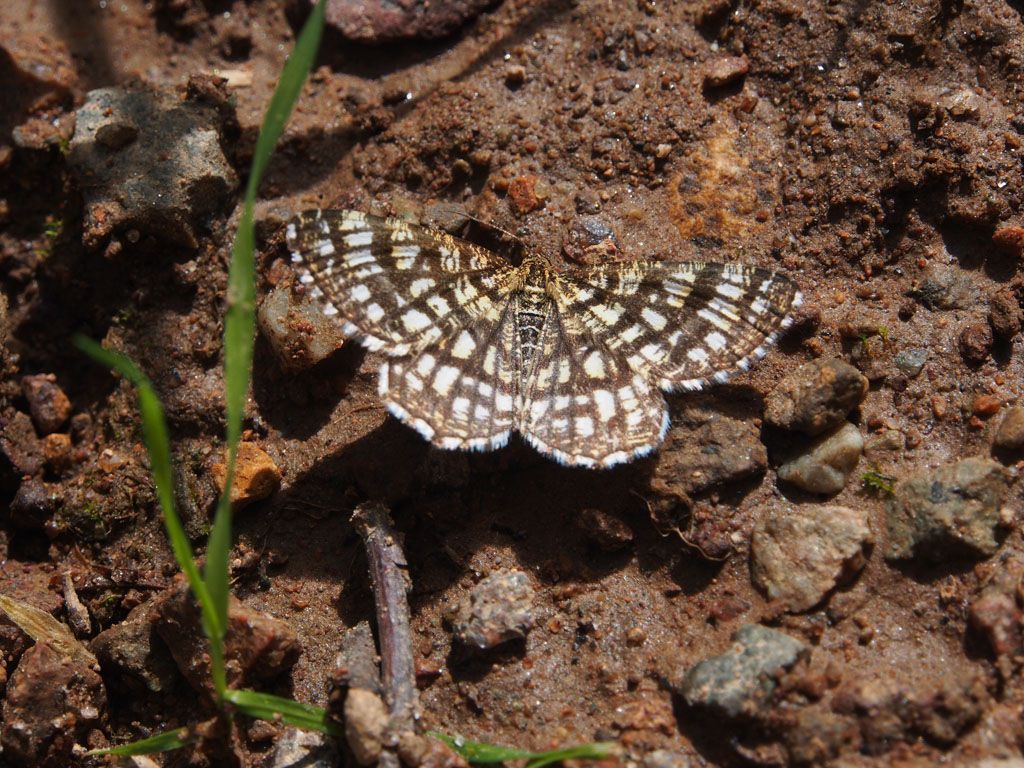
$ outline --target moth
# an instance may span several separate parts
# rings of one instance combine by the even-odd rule
[[[779,272],[747,265],[688,261],[644,260],[557,271],[541,256],[529,255],[517,266],[486,249],[441,232],[399,220],[348,210],[311,210],[289,222],[285,237],[301,280],[348,337],[386,356],[379,373],[379,395],[391,413],[435,445],[445,449],[490,450],[504,446],[515,431],[542,454],[569,466],[608,467],[646,455],[662,442],[670,422],[662,391],[697,390],[711,383],[722,383],[766,354],[802,300],[795,282]]]

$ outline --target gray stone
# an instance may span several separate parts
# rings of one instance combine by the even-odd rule
[[[211,216],[223,206],[238,181],[221,148],[220,133],[223,117],[215,107],[200,101],[184,101],[171,94],[139,86],[93,89],[78,112],[76,128],[67,159],[81,186],[85,200],[84,244],[94,249],[113,236],[133,242],[143,235],[190,248],[197,248],[197,234]],[[122,242],[118,238],[107,247],[110,254],[120,250]]]
[[[690,706],[704,707],[731,717],[754,714],[769,698],[776,685],[777,677],[796,663],[807,650],[804,643],[784,633],[756,624],[749,624],[739,628],[733,637],[734,646],[721,655],[700,661],[674,687]]]
[[[895,357],[895,365],[903,374],[910,378],[916,378],[922,371],[928,357],[928,350],[923,348],[915,348],[898,352]]]
[[[779,479],[808,492],[832,495],[842,490],[858,462],[864,447],[864,441],[857,427],[848,422],[832,432],[821,437],[804,451],[779,467],[777,471]]]
[[[260,331],[269,342],[283,368],[292,372],[306,369],[324,360],[344,344],[345,337],[341,330],[340,324],[325,315],[319,303],[306,294],[296,295],[288,286],[280,285],[273,289],[260,304],[257,317]]]
[[[454,622],[455,637],[465,646],[485,650],[514,639],[524,638],[534,623],[532,608],[534,593],[526,574],[520,571],[493,573],[472,588],[467,598],[462,602]]]
[[[670,750],[660,749],[644,755],[642,762],[643,768],[690,768],[703,764],[702,760],[696,759],[684,753]]]
[[[1024,450],[1024,407],[1016,406],[1007,410],[1001,421],[994,438],[994,447],[1009,451],[1017,451]]]
[[[332,739],[324,734],[292,728],[288,728],[277,741],[266,768],[333,768],[339,764],[338,751]]]
[[[765,419],[769,424],[784,429],[815,435],[820,434],[842,423],[846,417],[866,396],[869,384],[868,379],[855,368],[841,360],[828,358],[812,361],[785,377],[766,398]]]
[[[563,241],[562,250],[566,258],[578,264],[589,266],[614,261],[619,251],[619,245],[614,231],[602,218],[595,216],[582,216],[576,218],[570,227]]]
[[[856,510],[840,506],[804,506],[771,510],[755,527],[751,541],[751,570],[753,581],[771,599],[793,612],[805,611],[818,604],[838,584],[846,583],[856,577],[866,563],[867,551],[873,541],[866,509]]]
[[[976,304],[980,299],[980,293],[973,276],[956,266],[937,264],[933,264],[927,270],[921,283],[912,293],[922,304],[930,309],[950,310],[967,308]]]
[[[999,546],[998,532],[1010,522],[1010,510],[1002,508],[1010,480],[1008,471],[997,462],[985,458],[974,457],[922,471],[898,482],[886,508],[888,534],[887,559],[909,558],[920,554],[932,560],[965,555],[987,557],[995,553]]]
[[[99,633],[88,645],[99,661],[105,675],[116,675],[123,684],[138,691],[165,692],[173,688],[180,677],[171,654],[163,642],[156,634],[149,604],[144,604],[133,609],[125,620]]]

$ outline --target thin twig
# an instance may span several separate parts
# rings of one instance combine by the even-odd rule
[[[358,506],[353,513],[351,521],[364,542],[366,548],[372,587],[375,599],[384,691],[390,714],[386,744],[394,749],[401,733],[414,732],[419,715],[407,592],[412,588],[407,573],[407,563],[387,508],[382,503],[368,502]],[[382,765],[397,759],[393,752],[386,751],[381,761]]]

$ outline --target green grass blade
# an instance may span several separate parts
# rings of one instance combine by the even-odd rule
[[[161,733],[148,738],[110,748],[91,750],[85,754],[89,756],[109,755],[127,757],[152,754],[169,751],[180,748],[197,740],[195,736],[189,733],[189,728],[184,727]]]
[[[613,742],[595,742],[535,754],[527,763],[527,768],[541,768],[548,765],[570,759],[582,759],[597,760],[619,754],[619,746]]]
[[[231,535],[230,497],[251,371],[255,325],[255,265],[254,204],[260,181],[314,61],[322,36],[326,0],[319,0],[299,36],[294,50],[285,65],[267,110],[257,141],[243,207],[233,248],[229,272],[224,341],[225,345],[225,378],[227,462],[225,490],[218,504],[208,541],[205,578],[215,606],[220,628],[226,627],[229,589],[228,561]],[[226,687],[223,665],[223,634],[211,638],[211,653],[213,680],[216,690],[223,695]]]
[[[528,759],[533,756],[532,752],[502,746],[468,740],[458,736],[454,737],[438,732],[430,731],[427,735],[444,742],[466,760],[471,763],[483,764],[504,762],[511,760]]]
[[[225,700],[230,702],[241,712],[251,717],[275,722],[280,721],[305,730],[317,731],[340,738],[343,734],[341,727],[329,718],[328,713],[322,708],[269,694],[248,690],[227,690],[224,696]]]
[[[487,764],[518,760],[525,760],[527,768],[539,768],[568,759],[601,759],[618,753],[619,747],[613,742],[590,743],[538,753],[455,737],[431,730],[428,735],[445,743],[470,763],[479,764]]]
[[[176,510],[173,488],[170,444],[164,409],[151,382],[128,357],[103,347],[93,340],[77,334],[74,339],[75,346],[99,363],[118,372],[134,385],[137,393],[141,417],[144,443],[150,460],[151,471],[167,534],[177,563],[186,576],[193,593],[200,604],[204,625],[209,624],[212,631],[218,631],[217,617],[205,583],[195,562],[192,548]]]

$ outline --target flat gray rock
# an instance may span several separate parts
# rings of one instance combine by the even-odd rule
[[[901,559],[922,556],[930,560],[939,560],[951,556],[989,557],[999,548],[999,533],[1010,521],[1009,511],[1002,507],[1010,483],[1010,473],[999,463],[985,458],[973,457],[919,472],[897,483],[886,509],[888,540],[885,556],[890,559]]]
[[[83,243],[93,249],[114,238],[108,248],[114,251],[145,236],[190,248],[197,248],[197,235],[214,213],[223,207],[238,180],[221,147],[220,132],[223,118],[216,108],[204,102],[181,99],[176,95],[139,86],[101,88],[89,92],[77,115],[76,129],[70,144],[68,162],[82,189],[85,205]]]
[[[778,675],[795,664],[806,650],[804,643],[784,633],[756,624],[748,624],[739,628],[733,637],[733,647],[721,655],[703,660],[690,669],[675,687],[689,705],[709,708],[731,717],[754,714],[768,699],[775,687]]]

